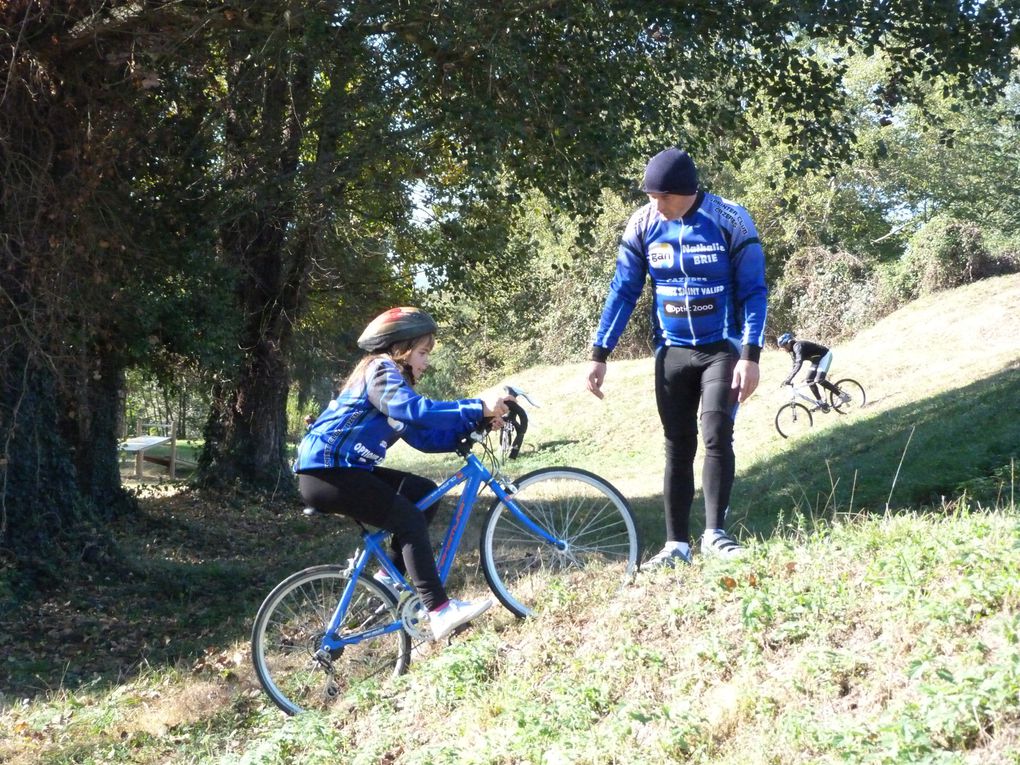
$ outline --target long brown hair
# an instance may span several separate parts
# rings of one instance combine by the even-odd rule
[[[397,365],[405,379],[412,387],[418,382],[408,361],[412,352],[420,346],[427,345],[429,351],[435,346],[435,338],[432,333],[414,338],[394,342],[386,351],[367,354],[360,359],[341,387],[340,392],[364,383],[364,377],[367,367],[376,359],[382,356],[389,356]]]

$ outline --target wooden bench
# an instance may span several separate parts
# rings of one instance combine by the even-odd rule
[[[176,446],[175,439],[171,436],[134,436],[120,443],[118,449],[123,452],[135,454],[135,478],[141,480],[143,473],[143,462],[147,461],[159,464],[163,464],[168,468],[170,479],[175,478]],[[145,455],[146,450],[165,444],[171,444],[171,453],[169,458],[154,457]]]

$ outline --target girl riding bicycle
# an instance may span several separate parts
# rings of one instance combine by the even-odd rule
[[[372,320],[358,340],[359,347],[368,352],[355,367],[337,396],[312,424],[299,446],[295,466],[300,494],[308,505],[322,512],[343,514],[363,523],[388,530],[393,533],[394,563],[399,571],[408,573],[429,613],[429,624],[436,641],[486,611],[493,600],[461,601],[448,598],[437,571],[427,527],[436,512],[436,505],[421,513],[413,504],[437,488],[428,478],[379,466],[388,448],[402,438],[412,446],[424,452],[453,452],[461,438],[476,428],[483,420],[497,421],[507,413],[506,397],[496,395],[455,401],[432,401],[413,390],[428,366],[437,325],[430,315],[416,308],[402,307],[389,310]]]

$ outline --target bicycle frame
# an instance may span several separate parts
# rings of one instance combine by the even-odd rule
[[[567,544],[552,536],[528,517],[512,499],[515,489],[510,482],[508,492],[479,458],[470,452],[466,454],[465,465],[415,505],[420,511],[428,508],[459,485],[465,484],[448,527],[437,561],[439,580],[445,584],[469,518],[482,486],[487,484],[498,499],[504,502],[518,521],[548,543],[562,550]],[[364,548],[355,553],[349,579],[338,605],[327,624],[321,647],[332,651],[402,629],[402,620],[345,638],[335,637],[354,596],[357,578],[362,575],[373,558],[395,582],[408,584],[406,578],[396,569],[382,545],[391,532],[381,530],[362,534]]]
[[[809,395],[803,392],[805,389],[809,389],[809,385],[805,384],[799,384],[792,387],[790,401],[795,402],[800,399],[816,407],[824,406],[824,401],[817,399],[812,395]]]

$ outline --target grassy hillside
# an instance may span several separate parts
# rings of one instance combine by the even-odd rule
[[[981,504],[1008,500],[1009,470],[1020,443],[1020,418],[1016,417],[1020,392],[1020,277],[1014,275],[988,280],[919,300],[857,335],[850,343],[835,347],[831,378],[852,377],[864,385],[870,402],[863,410],[845,417],[835,413],[816,416],[813,432],[805,438],[785,440],[774,430],[775,411],[788,399],[787,389],[779,387],[791,368],[790,355],[771,348],[762,354],[760,389],[739,411],[735,433],[738,475],[731,504],[730,524],[760,536],[768,535],[778,519],[793,514],[830,518],[837,512],[871,512],[951,501],[964,492]],[[662,470],[662,437],[654,402],[652,359],[610,362],[602,401],[584,391],[587,363],[529,369],[506,380],[533,394],[541,408],[531,409],[526,448],[514,473],[552,464],[568,464],[591,469],[607,477],[631,499],[642,518],[655,517],[648,529],[649,542],[661,542]],[[398,447],[392,462],[438,476],[452,464],[446,458],[425,458],[407,447]],[[699,503],[694,510],[694,526],[703,512]]]
[[[731,517],[752,548],[750,559],[734,564],[704,561],[622,584],[612,574],[592,577],[580,591],[552,589],[538,616],[523,623],[496,609],[448,647],[431,647],[399,681],[361,689],[330,714],[285,718],[263,696],[248,665],[247,632],[258,604],[275,582],[297,567],[344,559],[354,543],[349,525],[335,519],[307,519],[279,501],[204,497],[187,492],[143,497],[143,513],[115,530],[129,566],[2,614],[0,645],[0,763],[663,763],[1020,763],[1020,521],[1013,498],[1020,434],[1016,420],[1020,346],[1012,327],[1020,313],[1020,276],[986,281],[919,301],[835,349],[834,376],[849,375],[866,385],[872,404],[851,416],[823,415],[807,438],[783,440],[771,426],[790,358],[776,350],[764,353],[762,389],[740,412],[737,429],[738,479]],[[661,436],[652,402],[650,361],[610,363],[604,402],[583,392],[584,365],[524,371],[511,380],[536,396],[526,453],[512,471],[572,463],[604,474],[633,500],[649,548],[661,543]],[[469,595],[485,589],[469,546],[459,561],[452,590]],[[456,463],[404,451],[392,463],[439,474]]]

